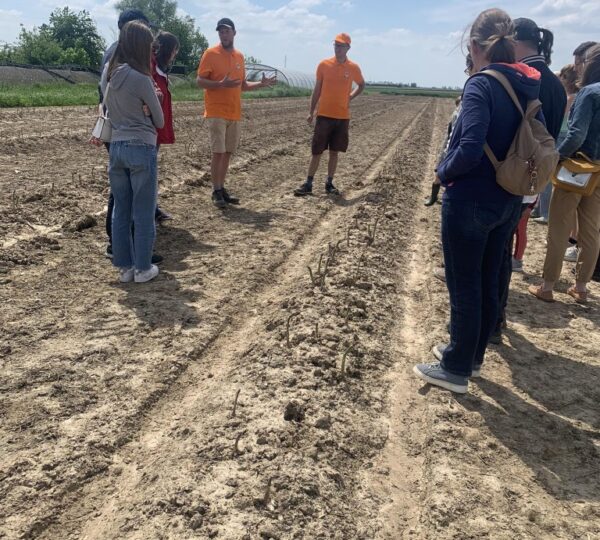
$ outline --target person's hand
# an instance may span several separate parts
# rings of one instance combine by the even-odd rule
[[[314,113],[309,113],[307,120],[308,124],[312,126],[314,122]]]
[[[225,88],[233,88],[237,87],[241,85],[241,80],[239,79],[230,79],[228,75],[227,75],[220,81],[219,82],[219,86]]]
[[[441,185],[441,181],[437,175],[435,177],[434,184]]]
[[[277,84],[277,78],[275,74],[271,77],[266,77],[264,71],[262,75],[261,85],[264,87],[269,87],[273,86]]]
[[[149,108],[148,105],[144,104],[142,107],[144,115],[149,117],[150,115],[151,117],[151,113]]]
[[[89,144],[99,147],[103,145],[104,144],[102,140],[93,136],[88,140]]]

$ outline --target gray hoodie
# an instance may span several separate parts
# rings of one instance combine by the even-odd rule
[[[157,134],[155,128],[162,128],[164,124],[164,116],[150,76],[143,74],[132,68],[127,64],[122,64],[115,69],[111,77],[108,95],[106,94],[107,80],[107,68],[103,71],[101,83],[102,92],[106,96],[105,103],[110,121],[113,128],[111,142],[136,140],[140,140],[147,144],[156,145]],[[142,108],[144,104],[148,106],[152,116],[146,116]]]

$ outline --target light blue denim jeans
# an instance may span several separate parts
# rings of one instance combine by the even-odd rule
[[[115,201],[112,220],[113,265],[120,268],[128,268],[133,266],[138,270],[148,270],[151,266],[151,260],[155,235],[155,226],[154,215],[157,198],[157,156],[156,147],[137,140],[111,142],[110,153],[109,177],[111,190]]]

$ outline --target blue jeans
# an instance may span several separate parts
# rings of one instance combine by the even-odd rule
[[[456,375],[470,376],[474,366],[481,366],[490,336],[494,330],[500,314],[500,289],[508,277],[504,274],[509,271],[504,255],[507,244],[519,218],[522,198],[517,197],[508,202],[484,202],[444,200],[442,207],[442,234],[446,279],[451,304],[450,345],[444,352],[441,364],[444,369]]]
[[[136,140],[112,142],[110,146],[110,155],[109,176],[111,191],[114,198],[114,209],[112,215],[113,264],[121,269],[134,266],[138,270],[148,270],[151,266],[151,260],[155,235],[155,226],[154,215],[157,197],[157,160],[156,147]]]

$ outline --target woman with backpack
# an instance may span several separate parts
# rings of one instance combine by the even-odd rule
[[[514,26],[508,14],[498,9],[487,9],[477,17],[470,30],[468,48],[473,60],[475,74],[467,82],[464,89],[461,114],[457,120],[446,158],[438,168],[438,177],[446,188],[442,205],[442,237],[446,277],[451,307],[450,344],[434,346],[433,353],[439,362],[416,365],[413,370],[416,375],[429,383],[460,393],[467,392],[469,378],[479,374],[488,342],[499,316],[500,282],[507,277],[499,274],[511,271],[503,262],[505,248],[520,215],[522,197],[505,191],[496,181],[496,171],[484,149],[486,141],[498,160],[504,160],[522,121],[522,115],[499,80],[478,72],[490,68],[504,75],[517,96],[522,109],[526,109],[528,102],[539,97],[540,73],[527,65],[515,63]]]
[[[158,267],[151,262],[155,233],[154,217],[157,193],[156,129],[164,126],[164,116],[154,86],[151,75],[152,32],[143,24],[133,20],[122,27],[117,47],[103,76],[101,86],[110,115],[112,130],[110,150],[109,180],[115,203],[112,220],[113,265],[120,269],[120,282],[148,282],[159,274]]]
[[[565,246],[568,240],[574,217],[577,216],[579,253],[576,266],[575,285],[570,287],[567,292],[579,303],[585,303],[588,299],[587,283],[591,280],[597,262],[600,249],[600,181],[596,181],[594,190],[588,195],[566,190],[557,185],[554,186],[550,207],[550,213],[547,249],[543,272],[543,283],[537,286],[531,285],[528,291],[542,301],[554,302],[553,289],[561,274]],[[583,70],[579,85],[580,89],[569,114],[568,131],[558,150],[562,159],[573,157],[582,152],[588,161],[600,164],[600,45],[595,45],[586,51],[583,61]]]

